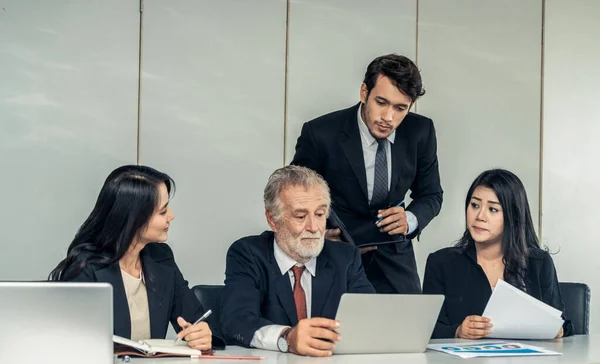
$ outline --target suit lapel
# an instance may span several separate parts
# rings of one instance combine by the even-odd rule
[[[146,286],[148,298],[149,312],[150,321],[151,337],[156,338],[162,338],[165,334],[165,323],[168,324],[169,314],[169,306],[163,302],[163,296],[164,292],[171,292],[173,288],[167,286],[173,282],[171,278],[173,274],[172,270],[167,267],[156,263],[149,254],[141,251],[142,267],[146,280]]]
[[[331,307],[327,307],[332,290],[333,282],[336,282],[337,272],[331,265],[323,254],[317,258],[317,267],[315,277],[312,278],[312,292],[311,297],[312,301],[311,312],[311,317],[332,317],[336,312],[329,312]],[[336,306],[334,310],[338,310]]]
[[[282,274],[274,255],[274,234],[270,234],[266,237],[269,242],[268,247],[269,259],[271,274],[274,278],[273,281],[279,302],[287,316],[291,325],[296,325],[298,321],[295,302],[289,276],[288,274]]]
[[[477,256],[476,249],[474,243],[470,243],[466,248],[465,253],[469,259],[471,259],[476,265],[478,264],[477,260]]]
[[[403,128],[401,123],[400,125],[396,130],[396,134],[394,142],[391,149],[392,159],[392,177],[390,187],[390,203],[394,204],[401,201],[405,196],[391,196],[399,180],[399,178],[405,166],[404,165],[406,158],[406,149],[408,144],[405,134],[402,132]]]
[[[126,295],[120,268],[118,263],[114,263],[96,272],[97,281],[110,283],[113,288],[113,299],[114,333],[119,336],[127,338],[131,338],[131,322],[129,308]]]
[[[341,146],[357,179],[366,198],[368,199],[366,173],[360,133],[358,126],[358,121],[356,116],[360,104],[350,109],[349,109],[343,129],[343,135],[340,141]]]
[[[296,325],[298,321],[297,312],[290,281],[289,276],[286,274],[281,275],[278,270],[279,275],[276,279],[276,290],[279,301],[292,325]]]

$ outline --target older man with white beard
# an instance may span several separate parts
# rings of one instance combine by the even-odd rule
[[[265,231],[261,235],[246,237],[234,242],[227,253],[225,286],[221,303],[221,324],[223,334],[240,345],[270,350],[276,350],[311,356],[330,356],[336,343],[342,338],[334,331],[343,324],[334,320],[342,293],[375,293],[374,289],[367,279],[363,269],[358,249],[354,245],[324,241],[326,220],[330,210],[330,193],[327,184],[320,175],[306,167],[286,166],[275,171],[270,177],[264,191],[265,216],[272,231]]]

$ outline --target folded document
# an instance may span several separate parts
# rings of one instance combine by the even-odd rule
[[[490,318],[493,325],[492,332],[487,338],[533,339],[535,340],[554,339],[565,321],[561,318],[562,312],[536,299],[502,280],[499,280],[487,304],[482,316]]]

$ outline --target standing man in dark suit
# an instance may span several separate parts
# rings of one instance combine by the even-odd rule
[[[379,293],[419,293],[421,289],[411,239],[418,236],[440,210],[442,202],[442,191],[439,175],[435,129],[431,119],[409,112],[415,101],[425,93],[418,68],[411,60],[403,56],[392,54],[376,58],[369,64],[360,91],[360,103],[350,108],[333,112],[305,123],[297,142],[295,155],[292,164],[309,167],[322,175],[330,186],[333,210],[346,227],[351,238],[361,248],[362,260],[368,278]],[[340,240],[340,229],[327,230],[327,240]],[[412,201],[406,209],[402,203],[409,188]]]
[[[330,208],[330,193],[326,183],[318,174],[307,168],[295,166],[287,166],[275,171],[270,177],[264,192],[265,210],[267,221],[272,230],[257,236],[245,237],[233,243],[227,252],[225,286],[221,301],[221,327],[225,335],[244,346],[314,356],[330,356],[339,336],[334,330],[344,324],[334,320],[342,293],[375,293],[374,289],[365,276],[358,249],[354,246],[324,240],[326,221]]]

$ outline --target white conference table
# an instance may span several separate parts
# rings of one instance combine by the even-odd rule
[[[417,354],[390,354],[358,355],[336,355],[325,358],[312,358],[263,350],[249,349],[233,346],[229,347],[224,351],[217,352],[219,354],[237,356],[258,356],[265,357],[265,360],[255,361],[181,358],[131,359],[131,363],[138,364],[145,363],[150,364],[161,363],[170,364],[195,363],[218,364],[232,363],[277,364],[319,364],[323,363],[332,364],[352,364],[357,363],[380,364],[445,363],[462,362],[468,364],[490,363],[494,364],[515,363],[533,364],[538,363],[600,363],[600,335],[580,335],[552,341],[535,341],[513,340],[514,341],[536,346],[563,353],[559,356],[515,357],[477,358],[464,359],[439,352],[429,351]],[[432,340],[431,343],[445,343],[468,342],[467,340],[450,340]],[[115,363],[121,363],[120,359]]]

